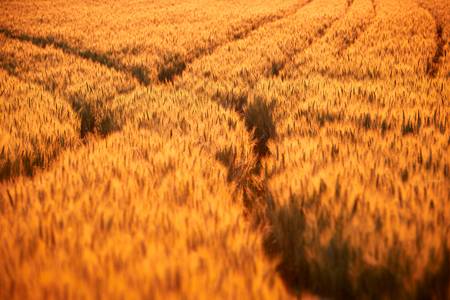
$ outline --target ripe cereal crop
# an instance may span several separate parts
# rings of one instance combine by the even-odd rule
[[[443,0],[237,0],[233,1],[213,0],[26,1],[8,0],[0,2],[0,275],[0,299],[261,299],[320,298],[343,299],[450,299],[450,2]]]

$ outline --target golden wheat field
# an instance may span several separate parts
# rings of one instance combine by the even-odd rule
[[[1,0],[0,5],[0,299],[324,299],[450,299],[450,0],[97,0]]]

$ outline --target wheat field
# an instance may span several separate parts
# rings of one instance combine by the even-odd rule
[[[0,6],[0,299],[287,299],[294,298],[369,299],[450,299],[450,2],[445,0],[117,0],[31,1],[2,0]]]

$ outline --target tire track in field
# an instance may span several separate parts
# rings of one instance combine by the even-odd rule
[[[40,155],[33,158],[33,155],[28,155],[20,159],[23,163],[24,161],[29,165],[26,172],[15,174],[11,171],[7,171],[10,167],[10,165],[0,166],[0,183],[10,180],[13,180],[17,177],[21,176],[34,177],[38,170],[48,170],[53,164],[65,151],[77,149],[79,146],[93,142],[98,138],[102,139],[107,137],[110,133],[121,130],[121,125],[115,124],[112,116],[113,112],[109,111],[107,112],[106,116],[99,120],[96,118],[95,113],[89,103],[87,103],[65,96],[61,93],[56,93],[48,88],[42,83],[31,81],[27,81],[20,77],[6,66],[2,65],[0,56],[0,69],[4,70],[9,76],[13,77],[24,84],[32,84],[41,87],[45,91],[52,95],[60,98],[60,100],[67,102],[74,113],[79,119],[79,136],[76,145],[62,147],[56,154],[49,158],[45,167],[40,162],[42,158]],[[134,90],[128,93],[131,94]],[[93,141],[92,137],[96,138]]]
[[[7,160],[0,161],[0,184],[10,181],[14,181],[18,177],[24,176],[32,178],[40,170],[45,170],[51,167],[54,161],[66,150],[76,149],[81,144],[79,143],[88,142],[84,139],[79,137],[73,145],[66,145],[53,152],[50,156],[46,156],[42,153],[30,152],[25,151],[21,152],[16,157],[12,159],[8,156]],[[21,84],[33,84],[37,86],[42,87],[44,92],[50,92],[41,84],[36,84],[33,82],[25,81],[9,68],[11,65],[5,65],[0,52],[0,69],[5,71],[8,75],[16,80]],[[73,105],[69,105],[75,115],[79,115],[74,109]],[[62,101],[68,102],[65,97],[60,97]],[[50,95],[55,96],[51,91]]]
[[[354,0],[347,0],[346,13],[348,12],[353,4]]]
[[[366,22],[360,22],[354,29],[355,34],[351,35],[350,37],[345,39],[343,46],[338,50],[337,55],[340,56],[349,48],[359,40],[359,39],[367,30],[373,23],[373,21],[376,17],[377,16],[376,9],[376,5],[375,0],[371,0],[372,8],[373,13],[371,15],[368,21]]]
[[[358,41],[363,34],[374,24],[374,20],[377,16],[377,6],[375,0],[371,0],[371,4],[373,12],[370,17],[370,21],[361,23],[354,28],[357,28],[356,34],[350,37],[344,39],[344,45],[336,51],[333,55],[337,58],[342,57],[345,51]],[[322,76],[327,78],[334,79],[348,79],[360,81],[361,80],[375,79],[379,79],[379,75],[375,74],[369,76],[358,76],[354,74],[347,73],[338,75],[334,74],[330,71],[318,70],[313,72],[309,72],[309,74],[314,74]],[[311,47],[322,38],[323,38],[326,33],[316,38],[306,47],[293,55],[298,55],[306,50]],[[334,24],[343,18],[349,12],[351,7],[347,7],[345,13],[339,18],[334,19],[331,25],[326,27],[328,32]],[[292,77],[286,71],[280,74],[283,79],[288,79]],[[354,1],[347,1],[348,5],[352,6]],[[287,62],[282,66],[287,65]],[[293,59],[289,60],[293,62]]]
[[[234,41],[243,39],[253,32],[266,25],[287,17],[294,14],[303,7],[314,0],[301,1],[292,7],[281,10],[277,13],[259,17],[250,27],[234,32],[230,32],[231,39],[223,43],[217,43],[208,47],[197,49],[191,52],[189,57],[186,59],[178,55],[167,54],[161,61],[158,67],[157,74],[158,72],[157,81],[160,83],[165,83],[172,82],[175,77],[182,74],[188,65],[203,57],[211,54],[218,48]],[[109,57],[108,55],[88,49],[83,50],[75,47],[64,41],[52,36],[36,36],[24,33],[17,32],[5,27],[0,27],[0,33],[9,38],[31,43],[42,48],[49,46],[59,49],[68,54],[92,61],[117,71],[127,73],[134,77],[141,85],[148,86],[152,81],[146,68],[142,66],[128,66],[120,62]]]
[[[260,95],[255,95],[251,89],[246,92],[236,94],[232,92],[225,94],[217,95],[215,101],[225,109],[230,109],[236,113],[245,125],[246,129],[254,144],[253,148],[254,160],[247,162],[246,166],[235,165],[235,155],[231,149],[225,149],[219,153],[217,159],[223,163],[229,170],[229,180],[235,182],[236,186],[243,194],[243,203],[246,214],[250,215],[252,222],[257,225],[269,225],[268,213],[273,209],[275,204],[271,191],[267,184],[267,176],[263,171],[262,165],[264,160],[272,155],[269,148],[268,144],[276,138],[276,125],[273,119],[273,115],[274,103],[269,101]],[[349,7],[347,7],[345,12],[339,17],[334,18],[329,22],[318,29],[318,36],[309,43],[308,47],[325,35],[327,30],[348,11]],[[237,39],[242,39],[255,30],[256,30],[264,25],[250,31],[245,36],[241,36]],[[302,8],[313,1],[309,1],[301,5]],[[282,278],[287,284],[291,281],[287,278]],[[347,2],[350,7],[354,1],[351,0]],[[220,46],[236,41],[232,40]],[[274,22],[283,18],[277,18]],[[284,273],[280,269],[280,274]]]
[[[120,72],[130,73],[126,66],[115,61],[103,54],[94,52],[90,50],[83,50],[73,47],[66,42],[58,40],[51,36],[43,37],[35,36],[14,32],[6,28],[0,28],[0,34],[3,34],[5,37],[23,42],[28,42],[36,46],[43,48],[50,46],[60,50],[69,55],[73,55],[102,65]],[[248,208],[255,202],[254,197],[260,198],[264,190],[260,183],[259,176],[254,177],[258,171],[262,157],[266,156],[268,152],[267,144],[268,140],[261,131],[257,124],[253,124],[253,121],[245,117],[244,108],[247,108],[247,97],[243,106],[236,110],[245,123],[246,127],[255,140],[254,154],[257,158],[256,163],[252,166],[250,174],[241,180],[240,184],[244,186],[244,204]],[[198,59],[211,54],[218,48],[228,44],[245,38],[253,32],[266,25],[287,17],[294,14],[303,7],[310,3],[313,0],[309,0],[295,5],[279,14],[264,17],[254,23],[249,27],[239,31],[230,33],[232,38],[224,43],[220,43],[212,47],[206,48],[194,55],[187,63],[191,63]],[[80,118],[80,135],[81,141],[84,141],[88,133],[94,131],[96,122],[92,116],[92,112],[89,108],[85,109],[79,104],[64,96],[61,97],[69,102],[73,110]],[[181,74],[187,65],[183,63],[183,67],[173,72],[170,70],[164,70],[159,74],[158,78],[160,82],[165,83],[172,80],[176,75]],[[141,84],[147,85],[151,80],[138,75],[147,71],[138,69],[131,72],[132,74]],[[2,67],[11,75],[18,78],[9,68]],[[163,73],[168,71],[174,75],[167,78]],[[39,85],[45,87],[43,84],[37,84]],[[252,130],[256,130],[254,134]]]
[[[338,20],[342,19],[348,12],[353,4],[354,0],[347,0],[347,5],[343,14],[342,15],[331,19],[331,21],[323,24],[317,31],[314,37],[308,40],[307,44],[304,48],[299,51],[292,52],[285,55],[286,59],[282,64],[278,66],[276,72],[274,72],[274,78],[279,76],[283,77],[289,77],[283,72],[288,64],[292,62],[295,58],[297,56],[314,45],[317,42],[322,39]]]
[[[24,42],[29,42],[36,46],[43,48],[51,46],[62,51],[67,54],[76,56],[102,65],[108,68],[113,69],[119,72],[124,72],[134,77],[142,85],[148,85],[150,81],[145,71],[142,67],[136,66],[129,67],[112,59],[106,55],[89,49],[83,50],[72,46],[68,43],[51,36],[42,37],[40,36],[35,36],[24,33],[19,33],[4,27],[0,27],[0,33],[4,35],[8,38],[18,40]]]
[[[276,270],[278,275],[284,283],[288,292],[301,298],[301,288],[311,288],[299,280],[302,270],[292,268],[283,251],[277,244],[277,238],[272,228],[279,208],[270,188],[268,182],[270,175],[266,174],[263,165],[265,160],[273,156],[267,144],[275,139],[277,134],[272,112],[274,108],[270,102],[260,96],[255,96],[252,91],[242,95],[231,95],[232,99],[218,103],[226,109],[232,109],[245,124],[247,131],[252,138],[254,143],[253,152],[255,159],[248,162],[243,166],[236,163],[236,155],[232,149],[226,149],[217,154],[216,158],[228,168],[228,180],[234,183],[238,190],[243,196],[243,203],[244,215],[248,216],[252,226],[262,234],[262,247],[267,260],[279,259],[276,264]]]
[[[236,186],[236,191],[242,194],[244,215],[246,215],[256,230],[259,230],[269,223],[268,212],[274,208],[274,201],[266,180],[266,176],[262,167],[263,161],[272,155],[267,144],[276,137],[276,129],[275,124],[272,118],[272,111],[273,107],[264,99],[260,97],[255,97],[251,91],[241,95],[228,94],[226,101],[215,101],[226,110],[232,110],[240,119],[245,125],[246,130],[251,138],[253,157],[243,163],[236,162],[236,154],[232,147],[228,149],[224,149],[216,154],[216,159],[224,165],[228,170],[228,181],[232,183]]]
[[[218,159],[228,167],[230,178],[242,192],[243,196],[243,203],[246,214],[250,215],[252,222],[257,226],[271,226],[273,220],[271,216],[276,210],[274,198],[267,181],[268,177],[264,172],[262,165],[265,159],[272,155],[268,146],[268,143],[276,138],[276,125],[273,119],[273,114],[274,104],[265,99],[261,96],[256,96],[251,90],[243,94],[228,94],[217,102],[226,109],[232,109],[241,119],[244,123],[249,134],[252,138],[254,142],[253,152],[256,159],[254,161],[248,162],[248,166],[243,167],[235,164],[234,154],[229,152],[227,158],[223,160],[223,152]],[[292,270],[287,262],[283,259],[277,266],[277,272],[284,282],[290,292],[295,292],[298,287],[298,278],[300,270]],[[348,0],[348,6],[343,15],[332,20],[328,23],[318,29],[318,34],[315,39],[310,42],[306,49],[323,37],[336,21],[345,16],[353,3],[353,0]],[[271,240],[273,232],[269,231],[264,238],[263,248],[268,258],[282,254],[278,252]],[[245,173],[241,170],[247,170]]]
[[[420,4],[418,5],[423,9],[433,18],[435,25],[435,40],[436,46],[435,51],[432,57],[430,57],[425,66],[426,74],[433,78],[435,78],[438,74],[441,62],[441,58],[445,56],[445,49],[444,49],[446,42],[443,37],[443,25],[441,21],[431,10],[427,8]]]
[[[81,140],[85,140],[88,134],[94,134],[100,136],[105,136],[114,131],[119,130],[121,126],[113,119],[114,112],[109,109],[107,105],[114,98],[125,95],[130,94],[135,91],[139,85],[135,86],[135,82],[124,90],[116,90],[109,95],[103,95],[102,98],[95,101],[89,100],[85,97],[77,95],[77,92],[66,92],[67,86],[56,87],[52,85],[48,85],[43,81],[30,79],[20,75],[20,72],[16,71],[18,64],[13,57],[4,56],[0,51],[0,68],[6,71],[10,75],[25,83],[31,83],[42,88],[47,92],[57,96],[69,103],[73,111],[80,119],[80,125],[79,132]],[[28,41],[18,40],[18,43],[31,43]],[[102,65],[106,69],[111,69],[106,67]],[[8,39],[8,36],[3,35]],[[58,50],[62,49],[54,48]]]
[[[295,14],[304,7],[314,0],[307,0],[305,1],[301,1],[289,8],[280,11],[279,14],[265,16],[260,19],[249,27],[239,31],[230,34],[232,38],[222,43],[217,43],[208,47],[199,49],[190,57],[184,60],[181,58],[168,57],[167,61],[163,61],[158,71],[158,81],[162,84],[172,82],[176,76],[181,76],[188,66],[192,64],[196,61],[213,54],[218,49],[232,43],[246,38],[252,33],[265,26],[288,17]],[[174,59],[176,63],[173,63]]]
[[[48,158],[48,162],[46,166],[36,163],[36,159],[30,159],[31,156],[24,158],[29,160],[30,168],[26,173],[16,174],[10,174],[0,167],[0,183],[5,181],[12,180],[20,176],[34,177],[38,171],[44,171],[52,167],[53,163],[66,151],[78,149],[80,146],[97,142],[106,138],[112,133],[121,131],[123,126],[127,122],[126,117],[118,122],[114,118],[115,111],[107,107],[105,108],[106,112],[104,116],[99,119],[94,110],[97,106],[92,107],[91,103],[87,103],[67,96],[60,92],[56,93],[51,90],[46,88],[44,84],[33,81],[27,81],[20,77],[16,74],[3,66],[0,60],[0,69],[5,70],[8,75],[15,78],[24,84],[32,84],[43,88],[43,90],[51,94],[60,98],[60,100],[67,102],[74,113],[79,119],[79,136],[76,145],[63,148],[51,158]],[[136,88],[125,93],[120,93],[114,96],[113,99],[120,97],[126,97],[136,91]],[[98,103],[105,103],[105,99]]]
[[[377,5],[376,0],[371,0],[373,9],[375,16],[377,13]]]
[[[264,173],[262,166],[265,159],[269,158],[272,154],[267,144],[276,138],[276,125],[272,118],[273,104],[264,99],[254,95],[251,89],[246,94],[228,97],[223,101],[218,102],[226,109],[232,108],[240,117],[245,124],[249,134],[253,139],[255,144],[253,151],[256,159],[249,169],[250,171],[243,176],[236,176],[231,179],[242,189],[244,197],[244,207],[246,211],[251,217],[254,224],[258,225],[271,227],[275,222],[272,215],[277,213],[276,202],[268,184],[268,175]],[[272,258],[281,256],[282,258],[277,264],[277,273],[283,281],[286,286],[288,291],[301,298],[301,290],[314,287],[314,283],[301,280],[303,270],[293,269],[290,262],[286,259],[285,254],[282,249],[278,249],[275,234],[270,228],[264,235],[263,242],[263,248],[267,257]],[[348,12],[353,4],[353,0],[348,0],[348,6],[342,16],[335,18],[317,30],[318,35],[309,43],[307,47],[296,53],[298,55],[310,47],[324,37],[337,21],[343,18]],[[242,174],[236,170],[240,167],[232,164],[227,164],[231,174]],[[377,16],[373,0],[373,17]],[[355,39],[370,26],[371,21]]]
[[[62,101],[68,103],[71,109],[79,119],[78,128],[77,128],[79,136],[77,142],[77,146],[71,147],[63,147],[54,157],[50,158],[47,165],[43,166],[30,159],[30,169],[25,173],[13,174],[6,176],[0,176],[0,182],[14,179],[18,176],[25,176],[32,177],[36,174],[36,170],[45,170],[51,167],[54,161],[64,152],[71,149],[77,149],[80,145],[94,142],[98,139],[106,138],[111,133],[121,130],[127,118],[117,118],[116,111],[106,104],[119,97],[125,97],[132,94],[140,86],[133,86],[129,89],[121,91],[117,91],[112,95],[93,101],[76,96],[76,94],[65,93],[62,88],[55,88],[42,81],[29,79],[23,77],[16,71],[17,63],[14,59],[5,55],[0,50],[0,69],[4,70],[7,74],[24,84],[32,84],[43,89],[46,92],[57,97]],[[29,43],[29,41],[18,40],[19,43]],[[2,35],[7,39],[10,37]]]

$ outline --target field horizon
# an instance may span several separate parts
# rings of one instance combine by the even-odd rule
[[[450,1],[441,0],[208,0],[29,1],[7,0],[0,2],[0,232],[0,299],[450,299]]]

